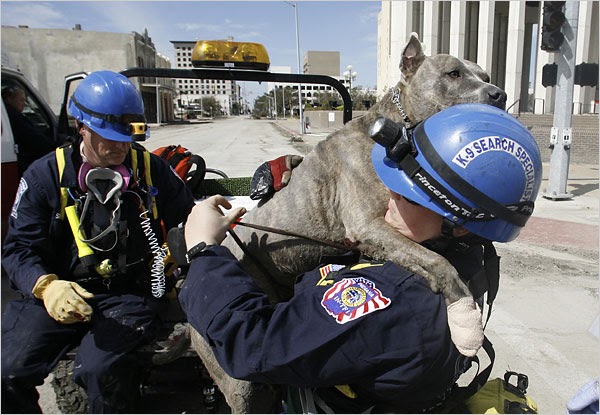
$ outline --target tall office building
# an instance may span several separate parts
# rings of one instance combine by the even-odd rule
[[[399,64],[402,52],[412,32],[416,32],[425,46],[425,54],[430,55],[446,53],[477,63],[491,75],[491,82],[505,90],[508,96],[507,106],[512,113],[528,112],[541,113],[553,112],[556,88],[542,86],[542,74],[544,65],[555,63],[560,59],[557,55],[540,49],[544,2],[536,1],[399,1],[382,0],[378,21],[378,35],[377,82],[378,94],[382,95],[400,80]],[[599,51],[599,1],[594,1],[568,2],[570,6],[578,5],[578,17],[574,23],[577,27],[576,64],[584,62],[598,63]],[[573,95],[573,113],[598,113],[598,87],[575,85]]]
[[[182,106],[187,106],[193,103],[199,103],[203,97],[214,97],[219,103],[222,109],[227,115],[231,115],[232,104],[241,100],[240,95],[240,89],[236,82],[228,80],[200,79],[186,79],[180,78],[176,80],[176,86],[178,97]],[[171,41],[174,47],[174,67],[178,69],[193,69],[192,60],[192,53],[197,41]]]
[[[304,74],[313,74],[326,75],[334,77],[340,77],[340,51],[307,51],[304,56],[303,67]]]

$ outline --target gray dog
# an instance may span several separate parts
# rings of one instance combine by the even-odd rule
[[[426,278],[432,290],[443,293],[448,305],[464,299],[473,308],[454,319],[449,310],[449,323],[453,340],[464,354],[473,355],[481,345],[483,338],[480,313],[476,308],[467,287],[444,258],[402,236],[383,220],[390,195],[378,178],[371,164],[370,158],[373,142],[368,133],[369,127],[377,117],[382,116],[412,126],[444,108],[461,103],[485,103],[504,108],[507,99],[504,91],[489,83],[489,76],[476,64],[443,54],[426,57],[417,36],[413,34],[403,52],[400,67],[403,78],[365,115],[355,119],[317,145],[294,171],[290,184],[275,194],[269,202],[247,214],[243,222],[269,226],[340,243],[349,242],[374,258],[391,260]],[[340,254],[344,252],[309,241],[238,227],[235,232],[271,275],[265,275],[228,237],[224,242],[274,303],[291,297],[295,276],[317,267],[321,255]],[[192,343],[235,413],[269,411],[269,391],[269,387],[231,379],[220,368],[206,342],[192,329]],[[461,350],[465,329],[468,345]]]

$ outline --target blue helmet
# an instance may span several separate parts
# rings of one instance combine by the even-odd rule
[[[124,142],[131,142],[133,137],[139,139],[141,134],[145,135],[145,122],[143,101],[140,93],[128,78],[120,74],[110,71],[95,71],[82,80],[70,99],[68,106],[68,111],[77,121],[82,123],[104,138],[110,140]],[[143,124],[143,129],[139,126]]]
[[[483,104],[460,104],[443,110],[431,116],[412,130],[396,127],[396,138],[390,142],[377,138],[378,123],[389,122],[382,119],[375,120],[370,132],[372,137],[383,144],[375,144],[372,153],[372,163],[380,179],[391,190],[437,213],[458,225],[463,226],[474,234],[491,241],[506,242],[515,239],[531,215],[542,178],[542,167],[539,149],[535,140],[526,128],[511,115],[495,107]]]

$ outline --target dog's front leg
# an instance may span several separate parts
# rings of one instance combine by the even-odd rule
[[[380,260],[389,260],[425,278],[434,292],[440,292],[444,295],[448,309],[448,323],[453,341],[459,351],[465,356],[474,356],[483,344],[483,328],[480,309],[474,300],[468,288],[459,276],[457,271],[446,259],[403,236],[387,224],[382,216],[358,231],[358,235],[352,235],[352,239],[360,241],[359,248],[368,255]]]

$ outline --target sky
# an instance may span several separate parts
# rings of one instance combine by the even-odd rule
[[[293,2],[297,4],[300,57],[301,65],[305,51],[340,51],[340,75],[351,65],[357,76],[352,85],[375,88],[377,65],[377,17],[381,7],[381,1],[301,1],[295,2],[275,1],[13,1],[1,0],[1,24],[11,26],[26,25],[32,28],[71,29],[79,23],[83,30],[122,33],[136,32],[143,34],[146,28],[158,52],[170,59],[175,68],[174,51],[171,41],[186,41],[222,39],[232,35],[235,41],[257,42],[264,44],[270,56],[271,66],[290,66],[293,73],[297,72],[296,26]],[[255,82],[248,86],[254,96],[263,93],[264,89]]]

